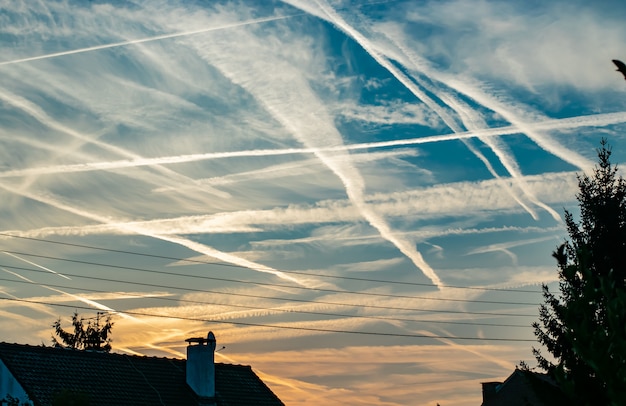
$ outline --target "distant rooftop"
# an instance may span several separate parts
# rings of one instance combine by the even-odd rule
[[[547,375],[523,370],[517,369],[503,382],[482,382],[483,398],[482,406],[571,406],[571,402],[561,391],[554,380]]]

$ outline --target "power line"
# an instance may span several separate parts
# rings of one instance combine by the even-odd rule
[[[322,292],[348,294],[367,296],[407,299],[414,299],[438,301],[446,301],[468,303],[533,306],[539,306],[539,303],[527,302],[514,302],[466,299],[444,298],[391,294],[387,294],[371,292],[360,292],[344,290],[321,288],[316,288],[261,282],[245,281],[227,278],[213,277],[202,275],[192,275],[142,268],[116,265],[87,261],[69,259],[28,253],[14,251],[0,250],[2,252],[13,254],[66,262],[120,269],[144,272],[173,276],[229,282],[244,284],[251,284],[259,286],[277,287]]]
[[[59,241],[14,235],[0,232],[0,236],[34,241],[95,250],[147,257],[200,264],[212,265],[264,271],[275,270],[268,268],[252,268],[230,263],[205,261],[152,254],[107,248],[81,244],[63,242]],[[281,273],[309,276],[368,282],[414,286],[431,287],[439,287],[437,284],[410,282],[386,280],[352,277],[331,275],[315,274],[299,271],[292,271],[280,270]],[[447,288],[477,290],[486,291],[493,291],[541,294],[541,291],[519,289],[495,288],[450,285],[439,285],[442,287]]]
[[[321,304],[359,308],[368,308],[390,310],[410,311],[440,313],[453,314],[465,314],[495,316],[510,317],[536,317],[536,314],[504,313],[484,312],[462,311],[434,309],[408,308],[391,306],[355,304],[336,302],[309,300],[297,298],[290,298],[267,296],[242,293],[223,292],[210,290],[161,285],[141,282],[124,281],[100,277],[79,275],[77,274],[64,273],[64,275],[73,277],[99,281],[118,283],[156,288],[169,289],[193,292],[218,294],[222,295],[273,300],[287,301],[303,303]],[[48,274],[48,272],[40,269],[29,268],[0,264],[0,267]]]
[[[441,339],[462,340],[485,341],[516,342],[534,342],[537,340],[529,339],[499,338],[489,338],[458,336],[452,336],[417,334],[387,333],[380,332],[358,331],[295,326],[291,326],[276,324],[271,324],[240,322],[177,316],[170,316],[144,312],[132,311],[117,312],[137,316],[152,317],[181,320],[235,325],[253,327],[306,331],[328,333],[353,334],[361,335],[406,338],[420,338]],[[14,298],[0,297],[0,300],[19,302],[69,308],[89,310],[94,310],[90,307],[84,306],[75,306],[63,304]]]
[[[156,297],[147,296],[148,299],[203,305],[213,305],[264,311],[275,311],[287,313],[292,313],[339,317],[358,318],[391,321],[444,324],[481,326],[502,327],[513,327],[528,328],[530,325],[491,323],[469,322],[455,321],[429,320],[422,320],[403,318],[396,318],[379,316],[353,315],[337,313],[316,312],[312,311],[289,309],[260,307],[235,304],[220,303],[190,300],[186,299],[163,297],[154,296]],[[108,293],[109,291],[63,285],[51,284],[42,284],[31,281],[0,278],[0,281],[28,284],[33,284],[39,286],[51,287],[59,289],[72,289],[95,293]]]

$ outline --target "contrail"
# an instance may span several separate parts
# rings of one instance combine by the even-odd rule
[[[480,89],[470,84],[472,80],[466,77],[462,81],[455,78],[447,78],[446,84],[460,93],[464,94],[484,106],[499,114],[506,120],[521,130],[521,133],[527,136],[545,151],[582,170],[584,170],[593,166],[593,162],[585,158],[576,152],[568,149],[561,145],[551,137],[545,134],[539,134],[536,129],[532,128],[527,121],[520,117],[518,113],[511,111],[511,108],[502,101],[491,96]]]
[[[445,92],[442,92],[434,86],[430,86],[421,79],[413,77],[420,85],[434,94],[447,105],[457,112],[466,128],[470,131],[475,131],[486,128],[487,126],[483,119],[462,101]],[[531,193],[524,188],[523,180],[520,179],[522,173],[519,173],[517,164],[504,149],[498,139],[490,137],[479,136],[478,139],[489,146],[511,176],[519,185],[521,182],[521,188],[527,195]],[[502,178],[493,167],[491,163],[480,150],[475,147],[470,139],[462,140],[465,145],[485,166],[494,178],[502,181]],[[501,182],[504,188],[521,207],[525,210],[536,220],[538,219],[536,212],[530,207],[516,194],[511,186],[506,182]]]
[[[400,233],[404,235],[410,235],[422,240],[438,237],[462,235],[477,235],[490,233],[509,232],[513,231],[520,232],[536,232],[540,233],[551,232],[553,233],[562,232],[562,227],[557,226],[548,228],[532,227],[520,227],[506,226],[504,227],[491,227],[479,229],[475,228],[451,228],[443,230],[437,230],[431,229],[425,230],[421,229],[417,231],[407,231]],[[297,239],[291,239],[287,240],[277,239],[269,239],[252,243],[253,246],[265,247],[315,243],[319,241],[325,241],[328,237],[324,235],[308,237]],[[338,241],[362,241],[379,240],[381,236],[372,234],[361,236],[335,236],[334,239]],[[30,235],[39,236],[38,230],[32,230],[23,234],[26,236]],[[50,234],[54,234],[54,230],[49,230]],[[77,235],[82,230],[76,229]]]
[[[407,80],[406,75],[394,66],[385,55],[381,54],[365,36],[349,24],[328,5],[325,0],[317,0],[316,2],[320,8],[326,15],[326,19],[337,26],[356,41],[369,54],[395,77],[410,91],[423,102],[429,106],[455,133],[463,132],[455,119],[442,107],[434,101],[411,81]],[[491,148],[517,185],[531,201],[549,212],[557,222],[561,220],[559,215],[552,209],[538,200],[524,183],[517,164],[510,155],[495,141],[478,137]],[[463,108],[463,103],[459,100],[450,95],[441,96],[439,92],[431,86],[429,90],[443,102],[454,109],[459,115],[464,124],[470,131],[486,127],[476,125],[478,117],[469,108]],[[502,179],[493,168],[485,156],[468,141],[462,140],[469,150],[483,162],[491,174],[498,179]],[[510,187],[505,184],[505,188],[513,197],[533,218],[537,219],[536,213],[521,200]],[[424,83],[418,78],[412,77],[424,87]],[[453,100],[446,102],[445,98]]]
[[[5,271],[25,281],[44,288],[61,294],[67,296],[91,306],[92,306],[98,309],[103,310],[114,313],[121,316],[126,319],[137,320],[135,317],[116,310],[100,303],[96,301],[74,294],[36,282],[16,272],[4,269]],[[40,267],[40,266],[32,262],[26,261],[30,264]],[[52,271],[53,273],[57,272]]]
[[[326,2],[324,7],[320,1],[316,1],[318,5],[327,16],[321,16],[337,26],[350,36],[380,64],[384,67],[410,91],[420,100],[433,110],[452,131],[457,134],[465,132],[454,117],[444,108],[413,83],[401,72],[391,64],[386,56],[379,54],[369,40],[337,14]],[[448,101],[433,86],[429,86],[417,77],[411,78],[422,87],[428,90],[456,112],[468,131],[474,131],[487,126],[481,126],[471,125],[473,121],[468,122],[468,115],[463,115],[459,110],[459,103],[452,103]],[[497,179],[502,179],[481,151],[474,147],[469,139],[459,139],[485,166],[490,173]],[[502,160],[503,154],[494,142],[484,141],[482,136],[477,137],[489,145],[515,180],[517,173],[510,170],[509,160]],[[537,219],[536,213],[518,197],[507,183],[503,182],[503,186],[509,193],[533,218]]]
[[[92,138],[60,123],[53,119],[37,105],[22,97],[6,91],[0,91],[0,99],[20,109],[44,125],[63,133],[83,142],[97,146],[105,150],[126,158],[135,160],[144,158],[123,148],[103,142],[96,138]],[[176,172],[168,168],[157,165],[155,169],[163,174],[171,176],[177,183],[195,183],[187,177]],[[226,197],[224,193],[210,186],[206,186],[204,190],[213,193],[221,197]],[[34,172],[32,175],[38,175],[43,173]]]
[[[295,176],[301,174],[308,174],[309,168],[319,166],[321,162],[317,159],[312,158],[301,160],[297,162],[281,163],[258,169],[209,178],[196,179],[197,184],[202,185],[206,184],[211,185],[223,185],[230,184],[244,180],[256,180],[285,176]],[[352,154],[352,158],[353,162],[366,163],[382,159],[409,156],[417,156],[417,151],[413,150],[401,149],[403,150],[397,150],[378,152],[371,152],[356,154]],[[180,191],[189,189],[196,186],[179,185],[177,186],[160,187],[152,190],[158,193],[172,191]]]
[[[233,48],[232,43],[221,42],[217,39],[215,45],[205,43],[197,45],[199,53],[204,52],[203,57],[234,83],[239,85],[251,94],[270,114],[278,122],[306,147],[339,178],[351,203],[368,224],[377,230],[383,238],[391,243],[435,284],[441,286],[442,282],[410,241],[403,240],[394,234],[384,218],[373,210],[365,200],[365,181],[343,147],[344,141],[329,115],[325,106],[318,99],[307,82],[286,63],[263,60],[249,61],[240,57],[248,44],[242,44],[241,49]],[[333,154],[325,148],[332,148],[341,154]],[[211,46],[227,45],[216,49]],[[280,72],[280,76],[275,75],[276,70]],[[336,159],[340,156],[345,159]]]
[[[552,216],[557,222],[561,222],[561,218],[556,211],[538,199],[528,186],[525,181],[518,164],[510,153],[507,147],[498,138],[481,136],[477,138],[490,147],[501,163],[511,176],[512,180],[522,191],[525,196],[534,204],[542,208]],[[459,113],[463,122],[470,131],[479,130],[486,127],[486,124],[481,116],[463,101],[452,95],[445,93],[442,99],[450,98],[446,103]],[[538,220],[537,214],[520,199],[513,191],[510,187],[506,187],[507,190],[518,203],[536,220]],[[492,175],[500,180],[500,176],[491,168]],[[476,156],[484,156],[478,150]],[[433,93],[438,93],[434,89]]]
[[[25,231],[9,230],[2,233],[24,237],[42,238],[53,235],[91,235],[104,234],[123,235],[130,232],[125,225],[129,225],[143,229],[158,230],[158,234],[164,236],[202,234],[215,227],[214,220],[223,218],[222,214],[206,214],[202,215],[149,220],[115,225],[111,224],[75,226],[49,227]],[[321,213],[312,209],[304,209],[299,213],[294,213],[293,208],[268,216],[269,210],[229,212],[227,222],[247,224],[252,223],[272,226],[278,224],[289,226],[298,224],[323,223],[333,223],[351,221],[355,221],[356,215],[350,218]],[[562,227],[557,226],[549,228],[525,227],[508,227],[496,228],[491,227],[482,229],[452,228],[443,230],[430,228],[410,231],[396,232],[396,234],[404,236],[411,236],[420,240],[436,237],[452,235],[465,235],[504,232],[543,232],[558,233],[563,231]],[[320,236],[289,240],[264,240],[270,243],[276,242],[281,244],[306,243],[323,240],[329,238],[326,234]],[[346,237],[334,233],[332,238],[338,240],[369,240],[381,238],[379,234],[372,234]],[[250,242],[256,246],[269,245],[264,242]],[[557,187],[557,183],[550,183],[548,187],[552,190]],[[570,174],[571,181],[575,184],[575,174]],[[458,210],[462,210],[463,206],[459,205]],[[387,214],[394,215],[390,212],[383,212]],[[476,188],[483,188],[480,184]],[[0,239],[9,238],[0,236]]]
[[[550,235],[548,236],[524,240],[512,241],[503,243],[491,244],[483,247],[477,248],[469,251],[464,255],[471,255],[492,252],[490,251],[506,249],[542,242],[556,239],[556,235]]]
[[[47,314],[51,316],[56,317],[58,314],[50,310],[49,310],[47,306],[42,304],[32,303],[23,302],[23,305],[37,310],[43,313]],[[28,281],[28,279],[13,271],[7,269],[3,267],[0,267],[1,270],[5,272],[15,276],[20,279]],[[21,298],[8,292],[4,290],[0,289],[0,293],[15,299],[19,299]],[[9,317],[15,318],[15,319],[19,320],[20,318],[17,314],[12,312]],[[8,315],[4,312],[2,312],[5,317]]]
[[[43,266],[35,263],[26,259],[8,252],[2,251],[0,251],[7,255],[34,266],[51,273],[66,279],[70,280],[72,279],[62,274]]]
[[[520,240],[513,242],[508,242],[496,244],[492,244],[482,247],[471,250],[464,255],[471,255],[487,253],[500,251],[511,258],[513,265],[518,266],[518,256],[509,249],[512,248],[556,239],[556,236],[552,235],[554,236],[549,236],[531,239],[524,240]]]
[[[206,160],[245,157],[255,157],[306,154],[314,154],[318,152],[325,152],[359,150],[424,144],[482,137],[493,137],[519,134],[523,131],[518,127],[514,125],[495,128],[407,139],[343,145],[339,146],[310,148],[265,149],[180,155],[176,156],[149,158],[141,158],[124,160],[33,168],[22,169],[0,172],[0,178],[18,177],[39,174],[69,173],[129,168],[134,167],[183,163]],[[525,124],[526,130],[540,131],[561,130],[585,127],[602,127],[626,122],[626,112],[618,112],[574,117],[562,119],[552,119],[539,122]]]
[[[33,61],[83,53],[112,48],[125,46],[173,38],[194,35],[214,31],[239,27],[249,25],[285,19],[305,14],[303,13],[288,15],[259,18],[235,23],[226,24],[214,27],[176,33],[166,34],[144,38],[113,43],[60,52],[8,61],[0,62],[0,66],[16,64]]]
[[[158,239],[178,244],[202,254],[218,258],[223,261],[242,266],[258,272],[269,273],[274,275],[282,279],[290,281],[300,285],[305,285],[305,282],[273,268],[252,262],[227,253],[225,253],[204,245],[181,237],[168,235],[163,235],[153,232],[148,229],[133,225],[116,222],[109,217],[103,216],[70,206],[54,199],[48,195],[46,196],[10,187],[0,183],[0,188],[12,193],[37,201],[67,212],[105,224],[113,226],[125,231]]]

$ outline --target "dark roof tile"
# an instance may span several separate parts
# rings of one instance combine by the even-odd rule
[[[187,385],[185,379],[186,360],[166,358],[138,356],[110,353],[82,351],[40,346],[0,343],[0,358],[29,395],[36,405],[50,405],[55,395],[64,390],[84,393],[88,394],[91,406],[130,405],[154,405],[179,406],[198,405],[198,400],[194,393]],[[248,366],[215,363],[217,406],[245,405],[256,406],[277,406],[283,404],[278,398]]]

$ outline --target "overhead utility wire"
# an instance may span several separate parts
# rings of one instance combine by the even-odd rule
[[[201,305],[209,305],[222,306],[272,312],[292,313],[339,317],[356,318],[404,322],[423,323],[462,325],[487,326],[498,327],[514,327],[527,328],[531,325],[491,323],[471,322],[436,320],[424,320],[404,318],[397,318],[378,316],[355,315],[336,313],[317,312],[311,311],[281,308],[277,307],[263,307],[235,304],[210,302],[176,298],[146,295],[139,298]],[[82,292],[101,293],[109,293],[110,291],[63,285],[51,284],[47,283],[43,284],[37,282],[4,278],[0,278],[0,281],[21,283],[55,288],[60,289],[74,289]]]
[[[199,318],[195,318],[178,316],[171,316],[152,313],[133,311],[125,311],[123,312],[117,312],[137,316],[153,317],[171,319],[212,323],[227,324],[254,327],[272,328],[279,329],[306,331],[329,333],[354,334],[361,335],[394,337],[407,338],[421,338],[440,339],[463,340],[486,341],[523,342],[537,342],[533,339],[495,338],[467,337],[463,336],[451,336],[419,334],[411,334],[391,333],[330,329],[307,327],[241,322],[229,321]],[[82,306],[78,306],[14,298],[0,297],[0,300],[19,302],[52,306],[88,310],[92,310],[92,307]]]
[[[251,269],[260,271],[269,270],[269,268],[252,268],[240,265],[221,262],[215,262],[198,260],[181,258],[123,250],[113,249],[73,243],[22,236],[0,232],[0,236],[34,241],[89,249],[140,256],[176,261],[238,268],[243,269]],[[429,287],[440,287],[440,286],[429,283],[424,283],[384,280],[331,275],[315,274],[299,271],[292,271],[280,270],[280,272],[287,274],[291,274],[348,280],[379,283]],[[450,285],[441,285],[441,287],[447,288],[489,291],[496,291],[522,293],[530,293],[541,294],[541,291],[533,290],[496,288]]]
[[[205,293],[219,294],[229,296],[233,296],[255,298],[306,303],[322,304],[361,308],[370,308],[390,310],[412,311],[455,314],[465,314],[495,316],[514,317],[536,317],[536,314],[502,313],[461,311],[432,309],[408,308],[389,306],[355,304],[336,302],[310,300],[295,298],[287,298],[240,293],[224,292],[193,288],[188,288],[165,285],[160,285],[140,282],[124,281],[98,277],[64,273],[64,275],[79,278],[141,286]],[[27,268],[0,264],[0,267],[48,274],[48,272],[40,269]]]
[[[511,305],[521,305],[538,306],[540,303],[479,300],[430,297],[378,293],[372,292],[362,292],[323,288],[316,288],[288,285],[263,282],[245,281],[234,279],[215,277],[200,275],[191,275],[165,271],[101,263],[89,261],[76,260],[22,252],[3,250],[0,249],[0,252],[46,259],[89,265],[151,273],[173,276],[229,282],[262,286],[276,287],[305,290],[333,293],[352,294],[357,295],[383,297],[406,299],[415,299],[439,301],[447,301],[469,303],[496,304]]]

